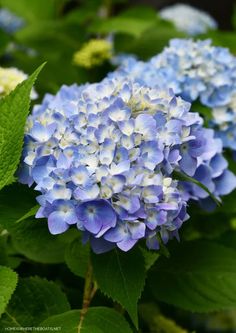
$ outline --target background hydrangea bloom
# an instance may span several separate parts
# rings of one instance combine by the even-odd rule
[[[119,69],[109,75],[112,77],[118,75],[122,77],[127,76],[139,82],[153,87],[157,86],[162,88],[171,87],[176,94],[191,102],[198,100],[205,106],[213,108],[212,114],[213,120],[210,125],[217,130],[218,135],[223,141],[224,147],[236,150],[235,121],[235,113],[236,107],[235,103],[236,89],[236,58],[225,48],[212,46],[210,40],[200,41],[194,41],[190,39],[173,39],[168,46],[158,55],[152,58],[147,62],[138,61],[134,58],[128,56],[122,63]]]
[[[10,34],[15,32],[24,26],[24,20],[21,18],[15,15],[11,12],[8,10],[4,8],[0,9],[0,29]]]
[[[176,4],[171,6],[163,8],[159,13],[162,18],[172,22],[178,30],[186,33],[193,36],[204,33],[211,29],[217,29],[217,22],[207,13],[201,10],[195,8],[189,5],[183,4]]]
[[[185,186],[173,178],[173,170],[181,171],[202,181],[218,196],[230,192],[236,185],[235,176],[227,170],[227,163],[221,154],[221,143],[219,139],[215,139],[213,131],[202,127],[202,120],[198,114],[189,112],[190,104],[175,96],[172,91],[167,91],[145,87],[131,81],[113,78],[104,80],[100,83],[83,86],[62,87],[56,96],[46,95],[42,105],[35,106],[32,114],[28,119],[20,177],[20,181],[29,185],[36,183],[35,189],[41,192],[37,199],[41,207],[35,217],[47,217],[49,229],[52,234],[64,233],[72,224],[82,231],[85,240],[90,239],[94,252],[104,252],[115,246],[127,252],[139,239],[146,238],[148,248],[158,248],[157,232],[165,243],[172,236],[178,237],[178,230],[188,217],[186,210],[187,201],[191,198],[205,198],[208,194],[192,185],[186,193]]]
[[[224,147],[225,147],[229,148],[236,152],[236,89],[235,91],[232,95],[231,101],[227,104],[225,106],[217,107],[213,108],[213,115],[212,124],[215,128],[219,137],[222,139]]]
[[[0,67],[0,98],[5,96],[8,95],[11,91],[15,89],[17,85],[29,77],[29,76],[22,71],[16,68],[10,67],[12,68],[6,68]],[[33,89],[31,93],[31,98],[33,99],[37,98],[37,94],[34,89]]]

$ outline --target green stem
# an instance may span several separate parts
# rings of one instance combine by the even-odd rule
[[[82,308],[80,314],[80,319],[78,327],[78,333],[80,333],[85,316],[89,308],[91,301],[95,294],[97,290],[97,284],[94,280],[93,282],[93,270],[91,262],[89,262],[85,279],[84,291],[83,296],[83,301]]]

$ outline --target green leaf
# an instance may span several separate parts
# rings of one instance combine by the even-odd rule
[[[14,294],[7,308],[7,315],[3,316],[2,323],[3,327],[8,325],[15,326],[17,321],[17,327],[24,327],[37,325],[50,316],[65,312],[70,310],[70,306],[65,295],[55,283],[39,277],[31,277],[29,278],[24,278],[20,279]],[[14,318],[15,322],[11,319]]]
[[[0,100],[0,190],[12,180],[20,159],[22,149],[25,123],[29,111],[30,101],[30,93],[36,79],[44,64],[42,64],[29,78],[20,84],[8,95]]]
[[[132,331],[122,315],[112,309],[104,307],[91,307],[88,311],[83,322],[82,327],[80,331],[78,331],[78,327],[80,318],[80,310],[74,310],[58,315],[49,318],[40,324],[41,327],[61,327],[60,333],[81,333],[79,332],[88,333],[132,333]],[[45,333],[52,332],[48,330],[44,330]]]
[[[122,17],[126,17],[131,18],[129,17],[144,19],[142,20],[156,21],[157,17],[157,15],[155,9],[151,8],[150,6],[138,5],[137,6],[133,6],[124,11],[119,15]]]
[[[105,34],[110,32],[115,33],[124,33],[132,35],[135,37],[139,37],[143,32],[149,28],[151,24],[147,21],[140,18],[116,17],[109,19],[105,21],[101,20],[96,21],[93,25],[90,26],[89,31],[94,32],[96,31],[100,33],[104,33]]]
[[[144,258],[145,264],[146,271],[147,270],[149,270],[153,265],[159,257],[160,255],[159,251],[152,251],[146,248],[140,247],[140,251],[141,251]]]
[[[37,212],[40,206],[38,205],[36,205],[29,210],[29,211],[16,221],[16,223],[18,223],[29,218],[30,217],[35,216],[35,215]]]
[[[221,202],[212,194],[204,184],[194,178],[189,176],[182,172],[174,171],[173,173],[173,177],[178,180],[188,182],[193,183],[200,187],[201,188],[207,193],[209,194],[209,195],[215,203],[219,206],[221,206]]]
[[[148,59],[162,51],[164,47],[168,45],[170,38],[184,38],[185,34],[177,31],[173,28],[171,24],[157,21],[157,22],[153,24],[141,33],[138,38],[135,39],[128,44],[124,46],[120,45],[119,51],[124,51],[137,54],[141,59]],[[128,24],[127,28],[130,26]]]
[[[1,285],[0,292],[0,318],[3,312],[4,313],[6,307],[16,287],[17,283],[17,274],[9,268],[8,267],[0,266],[0,287]]]
[[[138,325],[137,310],[137,303],[143,289],[145,282],[145,266],[143,257],[141,251],[136,248],[126,253],[116,250],[104,254],[92,255],[92,262],[95,277],[102,292],[121,304],[128,312],[137,328]]]
[[[36,20],[41,20],[47,18],[49,18],[55,16],[57,8],[56,4],[63,5],[64,2],[65,4],[65,0],[47,0],[47,4],[45,6],[45,2],[41,0],[31,0],[30,2],[30,6],[28,0],[22,0],[18,1],[12,0],[0,0],[0,4],[4,7],[8,8],[16,14],[24,18],[29,22],[33,22]]]
[[[85,276],[88,264],[90,251],[89,248],[89,244],[83,245],[81,241],[81,237],[78,237],[72,242],[67,245],[65,253],[65,261],[70,270],[76,275],[81,277]]]
[[[60,236],[51,235],[48,230],[47,221],[43,219],[35,220],[37,219],[28,219],[23,222],[16,224],[11,230],[11,234],[14,247],[20,253],[24,255],[28,258],[34,261],[42,263],[60,263],[64,261],[64,253],[66,245],[61,239]]]
[[[199,312],[207,312],[236,307],[236,251],[218,244],[206,241],[194,241],[190,242],[186,242],[173,248],[169,259],[162,257],[158,260],[148,282],[155,298],[157,299],[184,309]]]
[[[157,16],[154,10],[149,7],[143,6],[137,6],[123,12],[118,16],[106,19],[99,19],[90,25],[89,30],[93,32],[108,33],[114,32],[117,33],[123,33],[131,35],[134,37],[138,37],[154,24],[157,22]]]

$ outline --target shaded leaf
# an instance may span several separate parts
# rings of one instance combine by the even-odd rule
[[[38,325],[42,321],[50,316],[65,312],[70,310],[70,306],[65,295],[55,283],[39,277],[32,277],[20,279],[17,287],[7,309],[7,315],[2,318],[2,327],[6,327],[10,325],[14,327],[16,323],[14,321],[18,322],[17,327],[24,327]],[[14,317],[14,320],[10,319]]]
[[[60,333],[81,333],[79,332],[88,333],[132,333],[132,332],[128,324],[125,320],[123,316],[114,310],[109,308],[103,307],[91,307],[88,311],[83,322],[82,327],[80,331],[78,331],[78,327],[80,319],[80,310],[74,310],[49,318],[40,324],[40,326],[45,327],[61,327]],[[46,330],[43,332],[50,332],[52,331]]]
[[[190,242],[186,242],[178,246],[171,251],[171,255],[169,259],[163,257],[159,259],[150,275],[149,283],[154,296],[160,300],[169,303],[187,310],[198,312],[207,312],[236,307],[236,251],[218,244],[206,241],[194,241]]]
[[[3,312],[4,313],[6,307],[16,287],[17,283],[17,274],[9,268],[4,266],[0,266],[0,287],[1,285],[0,292],[0,318]]]
[[[102,292],[121,304],[126,309],[136,326],[138,326],[137,309],[137,303],[143,289],[145,282],[145,263],[141,251],[136,248],[126,253],[116,250],[103,254],[98,255],[92,254],[92,263],[94,270],[95,277]]]
[[[26,219],[24,222],[16,224],[11,230],[11,234],[14,247],[20,253],[24,255],[28,258],[34,261],[42,263],[60,263],[64,261],[64,256],[65,246],[66,246],[59,236],[51,235],[48,230],[47,223],[45,220]]]
[[[80,236],[72,242],[67,245],[65,253],[65,261],[70,270],[76,275],[83,277],[85,276],[88,264],[90,251],[89,246],[88,244],[84,245],[82,244]]]

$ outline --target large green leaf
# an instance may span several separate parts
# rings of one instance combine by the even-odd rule
[[[1,285],[0,292],[0,318],[6,307],[16,287],[17,283],[17,274],[9,268],[8,267],[0,266],[0,287]]]
[[[121,304],[128,312],[136,326],[138,325],[137,310],[137,303],[143,289],[145,281],[145,263],[141,251],[137,248],[136,248],[126,253],[116,250],[108,253],[98,255],[92,254],[92,261],[95,277],[102,292]]]
[[[70,270],[76,275],[83,277],[85,276],[88,265],[89,257],[90,252],[88,244],[84,245],[83,245],[81,241],[81,237],[79,237],[67,245],[65,253],[65,261]]]
[[[70,306],[65,295],[55,283],[39,277],[32,277],[20,279],[17,287],[7,309],[7,314],[2,319],[2,327],[10,326],[25,327],[38,325],[42,321],[51,316],[70,310]]]
[[[207,312],[236,307],[236,251],[218,244],[206,241],[194,241],[187,242],[177,246],[171,251],[171,255],[169,259],[163,257],[158,260],[150,276],[149,283],[154,296],[160,300],[188,310],[199,312]]]
[[[20,84],[8,95],[0,100],[0,189],[11,182],[17,167],[20,159],[23,142],[25,122],[29,111],[30,99],[30,93],[37,77],[44,65],[43,64],[26,80]]]
[[[41,0],[30,0],[30,5],[28,0],[22,0],[18,1],[12,0],[0,0],[0,5],[1,5],[7,8],[12,11],[16,14],[23,17],[24,18],[29,22],[33,22],[36,20],[41,20],[46,18],[50,18],[56,16],[57,12],[66,0],[47,0],[47,3]]]
[[[11,233],[13,244],[16,250],[20,253],[24,255],[28,258],[34,261],[42,263],[60,263],[64,261],[64,253],[66,245],[62,240],[60,236],[51,235],[48,230],[47,224],[46,220],[28,219],[19,223],[18,223],[11,229]]]
[[[97,21],[91,26],[89,30],[92,32],[98,31],[100,33],[105,33],[105,34],[110,32],[117,33],[124,33],[132,35],[135,37],[139,37],[143,32],[149,28],[151,24],[147,21],[140,18],[117,17],[113,17],[115,18],[109,18],[111,19],[105,21],[101,20]]]
[[[63,333],[112,333],[130,333],[132,332],[128,324],[122,315],[112,309],[104,307],[94,307],[89,309],[86,315],[80,330],[78,328],[80,317],[80,310],[74,310],[58,315],[49,318],[40,324],[41,327],[61,327],[60,332]],[[48,330],[44,330],[44,332],[52,332]]]

